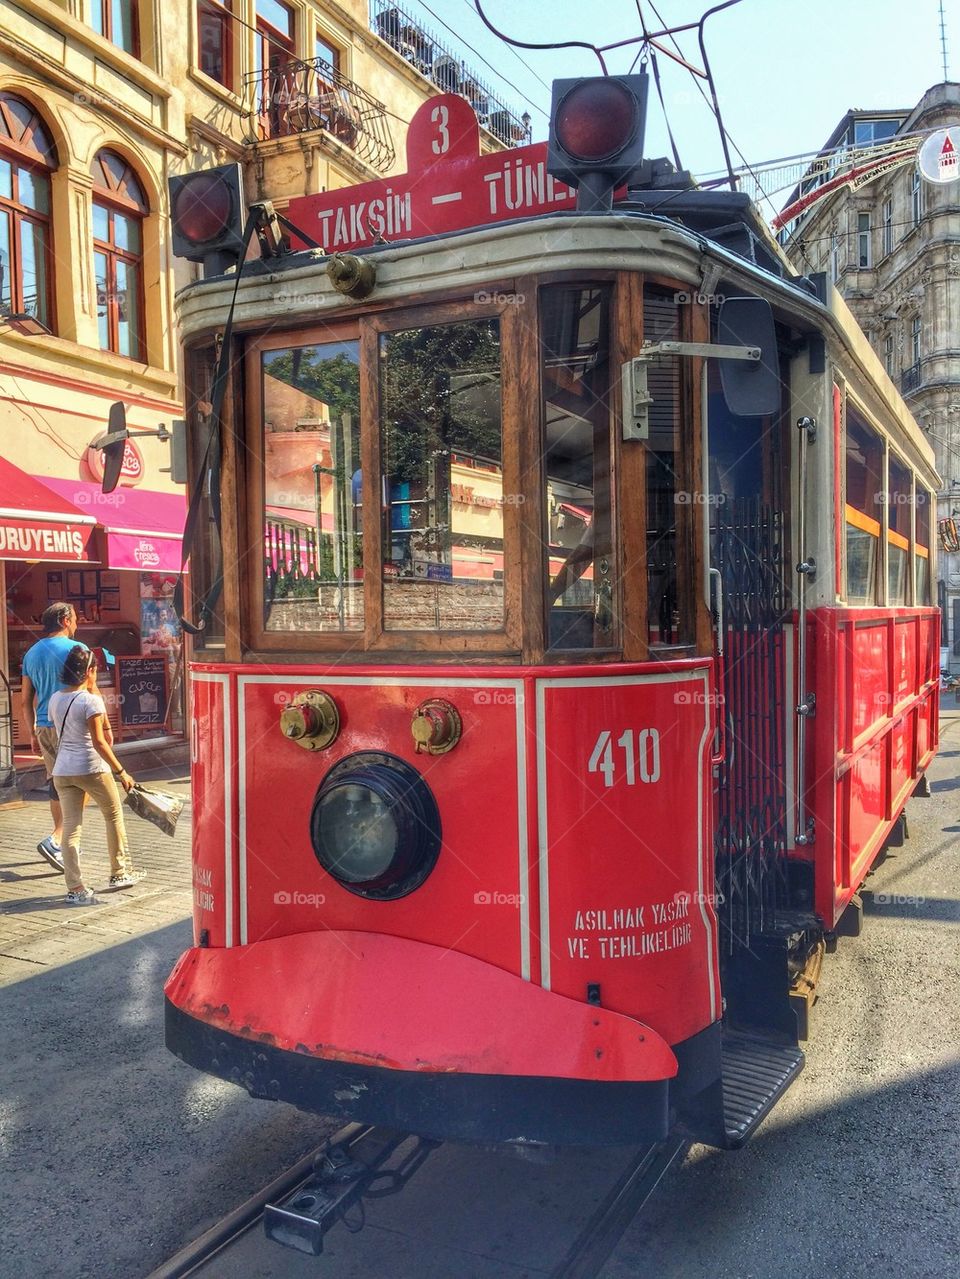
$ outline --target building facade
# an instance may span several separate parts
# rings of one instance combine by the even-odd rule
[[[804,274],[823,270],[842,294],[933,447],[943,484],[937,498],[937,522],[960,519],[960,179],[938,185],[923,178],[917,165],[915,143],[929,133],[960,124],[960,83],[941,83],[929,89],[913,109],[848,112],[824,146],[821,161],[812,166],[787,204],[811,196],[812,202],[782,228],[778,238],[795,267]],[[960,553],[949,552],[950,538],[941,543],[936,598],[943,612],[943,639],[953,669],[960,669]],[[847,166],[867,168],[861,178],[841,184],[817,200],[818,187],[827,185],[853,149],[858,155]],[[882,161],[883,148],[889,148],[889,161]],[[879,160],[879,169],[866,167]]]
[[[271,198],[282,208],[294,196],[343,187],[405,170],[405,123],[426,99],[442,91],[431,44],[405,14],[360,0],[21,0],[4,7],[0,31],[0,454],[13,468],[0,501],[0,579],[6,603],[0,634],[0,700],[0,772],[26,740],[18,704],[20,658],[36,637],[39,615],[51,597],[72,599],[81,615],[81,637],[129,658],[162,654],[167,659],[165,712],[145,711],[140,724],[123,724],[119,699],[110,707],[120,728],[156,734],[183,729],[183,660],[169,595],[179,566],[185,490],[171,476],[170,444],[153,434],[130,441],[118,489],[104,497],[99,488],[101,454],[89,446],[106,428],[111,404],[123,402],[129,429],[157,432],[183,415],[174,294],[199,268],[171,257],[166,184],[169,176],[219,163],[240,162],[248,199]],[[481,134],[488,150],[517,133],[518,123],[490,113]],[[475,78],[460,61],[456,84],[463,91]]]

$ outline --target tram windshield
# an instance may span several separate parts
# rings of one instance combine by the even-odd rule
[[[266,631],[362,631],[364,622],[360,488],[359,344],[357,340],[268,350],[262,354],[262,395],[264,467],[264,599]]]
[[[554,287],[542,291],[542,310],[545,446],[544,451],[548,537],[547,566],[548,645],[554,649],[613,647],[615,616],[611,514],[611,434],[608,353],[609,290],[597,287],[579,288]]]
[[[490,318],[455,324],[428,326],[384,334],[380,338],[381,446],[384,508],[382,540],[383,582],[383,624],[385,630],[498,631],[504,626],[503,467],[499,320]]]

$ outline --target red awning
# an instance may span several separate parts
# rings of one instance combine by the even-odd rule
[[[95,517],[78,508],[49,484],[26,473],[0,456],[0,560],[39,560],[55,562],[90,562],[96,559],[93,537],[96,524]]]
[[[186,516],[186,500],[183,494],[119,487],[110,494],[104,494],[98,484],[87,481],[55,479],[45,481],[59,495],[90,515],[106,531],[107,565],[112,569],[130,569],[146,572],[178,573],[180,568],[182,535]]]

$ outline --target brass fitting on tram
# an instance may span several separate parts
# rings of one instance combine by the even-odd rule
[[[447,753],[459,742],[462,732],[462,721],[458,711],[450,702],[440,698],[432,698],[424,701],[416,710],[411,722],[411,729],[416,753],[426,753],[436,755]]]
[[[327,264],[326,271],[333,287],[337,292],[356,300],[364,298],[372,292],[376,281],[376,272],[374,263],[351,254],[333,254]]]
[[[313,751],[327,749],[339,735],[340,721],[337,705],[330,695],[320,690],[308,690],[295,695],[291,704],[285,707],[280,716],[281,731],[286,737],[305,749]]]

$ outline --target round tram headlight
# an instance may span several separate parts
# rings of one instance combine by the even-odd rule
[[[576,85],[564,96],[557,108],[555,118],[555,137],[566,153],[575,160],[594,163],[618,154],[632,139],[638,127],[640,116],[635,98],[624,85],[612,78],[587,80]]]
[[[383,752],[362,752],[344,758],[328,772],[317,792],[311,814],[310,829],[313,849],[322,867],[348,891],[370,898],[388,900],[405,896],[423,883],[435,866],[441,845],[441,823],[435,798],[420,773],[405,761]]]

